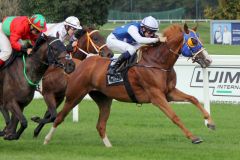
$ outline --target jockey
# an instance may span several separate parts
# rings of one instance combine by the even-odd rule
[[[25,45],[24,44],[22,40],[29,40],[31,41],[31,45],[34,45],[38,37],[41,33],[42,32],[46,31],[46,21],[44,17],[40,14],[36,14],[31,17],[30,18],[26,16],[12,16],[4,18],[2,25],[0,29],[0,36],[1,40],[0,45],[1,50],[0,53],[0,68],[10,56],[12,52],[12,48],[13,49],[19,52],[19,51],[24,52],[28,54],[31,54],[32,48],[28,45],[29,46]]]
[[[155,35],[156,31],[158,31],[159,26],[157,21],[154,17],[150,16],[144,18],[141,22],[131,23],[127,24],[127,25],[115,28],[111,34],[107,37],[107,46],[111,49],[122,53],[118,58],[115,64],[109,69],[107,74],[111,75],[115,74],[118,67],[127,59],[136,52],[137,49],[143,44],[148,44],[155,43],[159,41],[162,42],[166,42],[166,37],[159,37]]]
[[[77,40],[74,36],[74,34],[77,30],[81,30],[82,28],[82,27],[78,18],[74,16],[69,16],[71,17],[66,18],[64,22],[58,23],[49,28],[46,34],[50,36],[57,37],[66,45],[67,43],[71,43],[68,45],[67,46],[67,50],[68,52],[72,52],[73,51],[73,47],[77,46]]]

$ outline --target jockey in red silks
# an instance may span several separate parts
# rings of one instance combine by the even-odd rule
[[[43,32],[47,30],[45,18],[40,14],[36,14],[31,17],[30,18],[26,16],[12,16],[4,18],[2,25],[0,29],[0,40],[1,38],[0,45],[0,50],[1,48],[0,55],[0,68],[10,56],[12,52],[12,49],[23,52],[29,54],[31,53],[32,49],[32,48],[25,45],[24,44],[22,40],[29,40],[31,41],[31,45],[33,46],[39,35]]]

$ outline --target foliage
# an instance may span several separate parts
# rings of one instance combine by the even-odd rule
[[[215,19],[230,19],[228,20],[240,19],[240,1],[238,0],[219,0],[219,4],[217,8],[209,7],[209,6],[205,8],[204,13],[204,14],[206,18]]]
[[[0,0],[0,19],[2,20],[4,17],[9,16],[19,15],[21,10],[19,6],[20,6],[20,0]]]
[[[79,1],[73,0],[40,0],[36,1],[28,0],[23,0],[22,7],[24,11],[25,14],[30,15],[34,14],[35,13],[39,13],[43,14],[46,18],[48,22],[58,22],[62,21],[69,16],[73,15],[79,18],[81,22],[82,23],[87,25],[90,24],[102,25],[102,24],[106,23],[107,19],[108,11],[109,0],[83,0]]]

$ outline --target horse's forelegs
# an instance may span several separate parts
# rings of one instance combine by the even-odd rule
[[[1,111],[5,121],[6,126],[5,127],[1,132],[0,130],[0,136],[4,136],[5,132],[5,131],[7,127],[10,122],[10,116],[8,110],[5,108],[1,108],[4,106],[1,106],[0,108],[0,112]]]
[[[43,119],[40,119],[39,122],[38,126],[35,128],[34,133],[34,137],[37,137],[42,129],[46,123],[49,123],[54,121],[56,117],[57,113],[56,109],[59,105],[59,103],[63,102],[64,96],[59,100],[62,102],[58,102],[57,101],[57,100],[54,95],[55,94],[45,94],[44,97],[44,99],[48,107],[48,111],[46,111],[46,112]]]
[[[181,121],[180,119],[175,113],[172,109],[168,102],[167,101],[164,94],[158,92],[157,90],[153,89],[152,89],[151,93],[152,93],[150,97],[151,99],[152,104],[156,105],[157,106],[164,112],[167,117],[171,119],[173,123],[174,123],[182,130],[186,137],[192,140],[192,143],[196,144],[201,142],[203,141],[199,138],[193,135],[184,125]]]
[[[168,96],[171,99],[169,100],[176,101],[186,101],[190,102],[196,106],[201,112],[205,120],[206,119],[208,123],[207,127],[208,126],[211,129],[215,130],[215,125],[210,115],[205,109],[194,96],[191,96],[182,92],[176,88],[170,92]]]
[[[112,147],[111,143],[107,136],[106,131],[106,126],[108,118],[109,118],[110,112],[112,101],[113,100],[109,98],[100,92],[97,92],[93,91],[95,92],[90,92],[89,94],[91,97],[97,104],[99,108],[99,116],[98,121],[96,127],[98,131],[101,138],[102,138],[103,142],[106,147]]]
[[[37,137],[42,129],[46,123],[48,123],[49,118],[50,120],[51,115],[49,111],[46,111],[45,115],[44,115],[43,119],[38,119],[39,123],[38,121],[39,124],[38,125],[34,130],[34,137]],[[33,118],[32,119],[33,121]]]

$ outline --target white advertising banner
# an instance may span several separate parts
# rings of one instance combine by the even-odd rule
[[[225,103],[240,104],[240,83],[239,85],[240,77],[240,56],[212,56],[213,60],[212,66],[208,68],[209,84],[209,94],[211,102],[220,103]],[[187,61],[184,57],[178,60],[178,61],[174,68],[175,68],[177,75],[177,88],[186,93],[194,96],[202,102],[204,101],[203,88],[203,75],[202,70],[199,66]]]

